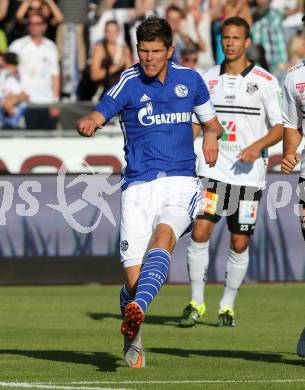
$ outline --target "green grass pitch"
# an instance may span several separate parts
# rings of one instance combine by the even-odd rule
[[[297,339],[305,324],[305,284],[248,284],[241,288],[236,308],[237,327],[233,328],[219,328],[215,326],[219,300],[222,293],[222,285],[208,285],[206,295],[207,313],[203,322],[190,329],[181,329],[176,326],[179,315],[189,299],[189,286],[166,285],[150,307],[143,328],[143,340],[146,353],[147,368],[140,370],[133,370],[126,367],[122,355],[122,337],[119,331],[121,321],[118,306],[119,286],[20,287],[0,287],[0,389],[95,389],[200,389],[305,389],[305,359],[299,358],[295,352]]]

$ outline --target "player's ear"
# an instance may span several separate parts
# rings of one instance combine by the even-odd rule
[[[252,42],[251,38],[249,36],[246,40],[245,44],[245,48],[247,49],[251,46]]]
[[[176,47],[174,43],[173,45],[168,48],[167,53],[167,59],[170,59],[172,56],[175,50],[175,46]]]

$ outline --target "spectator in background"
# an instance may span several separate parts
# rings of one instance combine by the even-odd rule
[[[58,6],[62,13],[65,21],[58,26],[56,34],[56,42],[61,63],[62,83],[62,95],[73,101],[77,99],[78,87],[86,65],[87,51],[87,46],[85,40],[85,26],[87,21],[88,7],[88,0],[58,0]]]
[[[45,32],[47,28],[47,23],[41,14],[37,13],[29,17],[28,23],[29,35],[16,40],[10,45],[9,50],[15,53],[19,56],[19,68],[21,82],[23,89],[29,96],[30,103],[50,105],[58,101],[60,94],[60,81],[58,55],[56,45],[50,40],[44,37]],[[56,122],[56,118],[59,114],[58,110],[54,108],[48,108],[39,117],[38,112],[31,119],[31,128],[36,128],[36,124],[40,128],[54,128]]]
[[[196,69],[197,68],[199,53],[198,47],[195,45],[189,45],[187,46],[181,50],[181,55],[180,64],[187,67],[194,69]]]
[[[222,63],[224,60],[224,55],[221,43],[221,28],[223,20],[223,8],[226,0],[210,0],[209,8],[212,15],[212,24],[211,28],[212,32],[212,44],[215,62],[218,64]]]
[[[252,22],[252,18],[249,6],[248,0],[228,0],[224,3],[223,10],[223,20],[225,20],[231,17],[237,16],[242,18],[247,21],[247,22],[251,28]]]
[[[29,100],[31,103],[44,104],[51,104],[59,100],[59,88],[60,84],[59,75],[58,54],[55,44],[44,36],[47,26],[46,22],[41,14],[30,15],[28,22],[29,35],[14,41],[10,46],[9,50],[17,54],[20,60],[19,67],[21,82],[25,90],[29,95]]]
[[[181,59],[181,50],[190,42],[190,38],[186,36],[182,29],[183,23],[185,17],[184,13],[182,9],[175,5],[171,5],[166,8],[165,18],[170,25],[173,33],[173,43],[175,47],[174,53],[172,57],[172,60],[179,63]]]
[[[0,50],[0,70],[4,68],[5,62],[4,56],[4,52],[1,52]]]
[[[286,70],[287,70],[293,66],[297,65],[300,62],[305,58],[305,36],[300,34],[298,35],[294,35],[290,41],[288,47],[288,53],[289,61],[286,65]]]
[[[209,9],[201,12],[201,0],[187,0],[186,15],[183,30],[186,35],[188,35],[191,40],[198,45],[199,52],[198,53],[198,68],[203,71],[210,67],[214,65],[214,61],[212,48],[211,35],[211,13]]]
[[[90,29],[90,47],[104,38],[105,25],[108,20],[116,20],[118,23],[122,32],[120,38],[122,43],[129,43],[130,38],[129,29],[137,20],[143,17],[147,12],[153,8],[154,4],[154,0],[100,0],[97,11],[98,21]]]
[[[126,41],[124,33],[124,27],[126,23],[130,20],[132,15],[129,14],[129,8],[120,9],[112,8],[117,0],[103,0],[98,5],[96,14],[97,20],[95,24],[91,26],[90,31],[90,48],[94,47],[94,45],[100,42],[105,39],[106,23],[112,20],[116,20],[120,28],[119,43],[123,44]]]
[[[282,16],[280,12],[270,7],[270,0],[256,0],[256,7],[253,16],[253,25],[251,31],[252,40],[256,44],[261,44],[264,48],[267,62],[271,73],[281,64],[285,64],[288,61],[286,44],[282,24]]]
[[[91,67],[90,71],[91,79],[96,82],[98,87],[103,87],[97,89],[96,97],[99,99],[103,91],[105,91],[119,81],[121,73],[133,64],[130,50],[126,44],[122,44],[119,42],[120,30],[118,23],[114,20],[107,22],[105,26],[105,39],[101,42],[95,45],[93,50]]]
[[[16,54],[8,52],[3,55],[3,66],[0,70],[0,127],[4,129],[11,129],[24,128],[24,116],[27,106],[28,95],[24,91],[19,80],[17,71],[18,59]]]
[[[1,21],[6,17],[8,9],[9,4],[9,0],[1,0],[0,3],[0,51],[2,52],[6,50],[7,46],[7,40],[4,25],[3,27]]]
[[[0,5],[0,20],[4,19],[7,14],[9,4],[9,0],[1,0]]]
[[[259,44],[256,44],[252,42],[250,46],[248,47],[247,52],[247,56],[249,60],[262,67],[266,70],[269,71],[269,67],[266,60],[265,50],[263,46]]]
[[[299,32],[303,30],[302,18],[304,11],[304,0],[271,0],[271,8],[278,10],[282,14],[283,18],[282,24],[284,32],[284,36],[287,44],[288,45],[292,37]]]
[[[283,87],[286,74],[287,71],[294,66],[301,62],[302,62],[305,57],[305,39],[304,35],[296,35],[292,37],[288,46],[288,63],[284,64],[283,64],[276,69],[276,73],[281,86]]]
[[[23,0],[16,12],[16,19],[19,24],[23,26],[23,30],[26,30],[27,25],[27,21],[30,15],[32,15],[38,12],[41,13],[44,18],[48,24],[48,28],[46,34],[47,37],[53,40],[55,39],[55,32],[54,27],[65,20],[62,13],[56,4],[53,0]]]

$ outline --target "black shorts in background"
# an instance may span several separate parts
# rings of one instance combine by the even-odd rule
[[[226,216],[227,224],[230,232],[238,234],[253,235],[255,227],[259,203],[262,195],[262,190],[257,187],[249,186],[241,186],[224,183],[210,178],[200,178],[203,186],[203,202],[202,207],[197,216],[198,219],[205,219],[210,221],[216,223],[220,220],[222,216]]]

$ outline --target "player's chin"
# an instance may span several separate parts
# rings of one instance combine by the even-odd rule
[[[144,68],[146,76],[151,77],[156,77],[158,73],[158,72],[155,67],[151,68],[153,67],[146,67]]]
[[[237,59],[237,57],[235,53],[229,52],[230,53],[225,53],[225,57],[227,61],[233,61]]]

